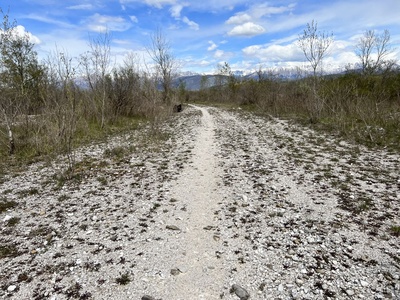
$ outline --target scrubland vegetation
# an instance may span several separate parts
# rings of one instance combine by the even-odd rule
[[[260,69],[257,73],[257,78],[243,81],[236,77],[227,63],[219,68],[218,76],[224,76],[224,84],[217,83],[213,88],[203,88],[198,92],[193,92],[190,96],[193,101],[230,104],[234,103],[255,112],[283,118],[287,118],[295,120],[319,129],[331,131],[353,141],[373,147],[386,147],[396,151],[400,150],[400,69],[396,61],[389,59],[391,51],[390,44],[390,33],[386,31],[380,35],[372,31],[366,31],[355,46],[355,50],[360,62],[357,69],[348,69],[342,74],[323,75],[322,60],[326,54],[332,41],[332,36],[318,31],[317,23],[311,22],[299,38],[299,46],[303,51],[311,69],[309,76],[304,76],[305,70],[298,70],[297,80],[282,79],[279,73],[267,72]],[[202,87],[207,87],[207,78],[203,77]]]
[[[292,119],[314,127],[314,128],[331,131],[351,140],[370,146],[386,147],[399,150],[400,143],[400,74],[397,70],[382,74],[365,75],[354,71],[349,71],[345,74],[320,77],[315,84],[313,78],[306,78],[290,81],[280,79],[277,74],[268,74],[257,80],[249,80],[241,83],[233,77],[228,85],[221,87],[215,87],[197,92],[191,92],[190,97],[192,101],[211,103],[236,104],[252,111],[277,117]]]
[[[20,36],[16,30],[16,22],[10,22],[8,15],[3,13],[3,22],[0,34],[0,154],[3,169],[11,163],[29,162],[63,153],[68,156],[70,168],[73,169],[74,161],[73,150],[80,145],[96,140],[103,139],[112,134],[136,128],[140,123],[149,122],[156,128],[157,122],[169,111],[174,99],[167,86],[165,91],[158,91],[159,74],[165,82],[171,75],[173,64],[164,64],[172,60],[166,40],[161,34],[155,35],[153,41],[154,47],[149,50],[157,65],[152,69],[141,67],[140,59],[128,54],[122,66],[112,67],[111,61],[110,38],[108,32],[92,38],[88,42],[90,50],[79,57],[70,57],[65,50],[56,48],[45,61],[40,62],[28,35]]]
[[[91,38],[88,42],[90,50],[79,57],[71,57],[62,49],[57,49],[41,63],[28,35],[20,36],[15,33],[16,23],[8,20],[8,15],[3,13],[3,22],[1,31],[0,64],[0,153],[3,168],[13,162],[27,162],[58,154],[67,154],[72,169],[74,162],[73,151],[77,146],[99,139],[103,139],[110,134],[138,127],[139,123],[150,122],[157,124],[162,117],[171,112],[173,103],[189,101],[216,104],[239,105],[258,113],[293,119],[326,130],[331,130],[346,137],[371,146],[380,146],[398,150],[400,143],[400,73],[396,62],[387,59],[390,52],[390,34],[386,31],[380,36],[372,31],[367,31],[356,47],[361,68],[338,75],[323,75],[321,63],[332,41],[332,36],[317,32],[317,24],[313,22],[307,26],[299,40],[299,44],[312,68],[311,76],[300,76],[295,80],[282,80],[277,73],[269,73],[261,69],[257,72],[258,78],[243,80],[236,77],[227,63],[221,67],[211,88],[205,76],[199,91],[186,91],[184,85],[172,89],[172,79],[176,65],[167,40],[159,31],[151,39],[152,45],[148,51],[155,64],[154,69],[140,67],[140,58],[127,55],[123,66],[111,67],[110,37],[107,33]]]

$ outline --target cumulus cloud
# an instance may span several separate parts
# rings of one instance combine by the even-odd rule
[[[255,45],[249,46],[241,50],[245,55],[256,58],[262,61],[268,60],[269,61],[274,62],[289,61],[293,61],[304,60],[304,56],[301,50],[294,43],[287,45],[271,45],[267,46]]]
[[[231,24],[235,25],[242,24],[248,22],[252,20],[252,17],[246,13],[239,13],[229,18],[225,23],[227,24]]]
[[[180,18],[181,14],[181,12],[184,6],[180,4],[176,4],[178,5],[174,5],[170,8],[171,16],[175,18]]]
[[[197,30],[199,30],[199,26],[196,22],[189,20],[186,16],[184,17],[183,17],[182,21],[186,24],[192,29]]]
[[[115,16],[114,16],[101,15],[97,13],[87,19],[86,22],[87,26],[91,31],[100,32],[104,32],[108,30],[113,31],[121,31],[119,32],[125,31],[131,27],[131,23],[121,17]]]
[[[207,48],[208,51],[212,51],[216,49],[218,47],[213,41],[209,41],[207,42],[211,45]]]
[[[130,20],[135,23],[138,23],[138,20],[136,16],[132,15],[131,17],[130,15]]]
[[[223,50],[216,50],[214,54],[215,59],[216,58],[220,58],[224,57],[225,53]]]
[[[256,24],[252,22],[248,22],[241,25],[236,26],[230,31],[228,33],[229,36],[247,36],[251,37],[252,36],[259,35],[265,32],[265,29],[260,25]]]
[[[37,37],[35,36],[31,33],[27,31],[26,31],[25,27],[21,25],[18,25],[12,29],[11,33],[11,37],[25,38],[26,37],[28,38],[29,42],[34,44],[37,45],[41,43],[41,40]],[[4,32],[2,31],[4,30],[0,29],[0,35]]]

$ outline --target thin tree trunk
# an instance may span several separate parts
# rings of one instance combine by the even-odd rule
[[[15,144],[13,131],[12,129],[12,125],[9,120],[6,113],[3,108],[3,113],[7,129],[8,134],[9,146],[9,154],[12,155],[15,153]]]

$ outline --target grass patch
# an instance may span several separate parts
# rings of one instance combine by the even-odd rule
[[[13,226],[17,225],[20,221],[21,218],[17,217],[13,217],[7,221],[7,226]]]
[[[104,186],[108,184],[107,178],[103,176],[99,176],[97,179],[100,184]]]
[[[8,201],[4,199],[0,199],[0,213],[2,213],[17,206],[17,202],[13,201]]]
[[[11,245],[0,245],[0,259],[8,257],[14,257],[18,256],[18,251],[16,247],[17,246]]]
[[[18,193],[21,197],[25,197],[30,196],[37,195],[39,194],[39,190],[36,188],[31,188],[29,189],[23,190],[18,192]]]
[[[111,149],[106,149],[103,154],[104,156],[105,157],[114,159],[119,160],[125,157],[130,151],[126,147],[118,146]]]
[[[390,227],[390,232],[393,236],[400,237],[400,226],[396,225],[394,225]]]

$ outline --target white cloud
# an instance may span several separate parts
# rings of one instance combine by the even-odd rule
[[[292,61],[305,60],[302,52],[296,44],[293,43],[288,45],[275,45],[263,46],[257,45],[249,46],[243,49],[242,50],[245,55],[259,59],[261,61],[268,61],[275,62],[288,61]]]
[[[242,24],[248,22],[252,20],[252,17],[246,13],[239,13],[229,18],[225,23],[227,24],[231,24],[235,25]]]
[[[180,18],[182,9],[184,8],[184,6],[180,4],[176,4],[178,5],[174,5],[170,8],[171,16],[178,19]]]
[[[211,62],[204,60],[203,60],[199,62],[199,65],[204,66],[208,66],[212,63]]]
[[[176,4],[177,1],[175,0],[145,0],[144,2],[148,5],[153,6],[160,9],[164,7],[162,6],[168,5],[172,5]]]
[[[258,4],[252,7],[248,12],[250,15],[257,19],[265,16],[269,16],[273,15],[282,14],[289,11],[293,10],[295,6],[295,4],[291,4],[287,6],[281,6],[279,7],[271,6],[270,7],[268,3],[261,3],[263,4]]]
[[[216,58],[220,58],[224,57],[225,53],[223,50],[216,50],[214,54],[215,59]]]
[[[186,16],[184,17],[183,17],[182,21],[187,24],[190,28],[195,30],[199,30],[199,25],[193,21],[189,20]]]
[[[138,23],[138,20],[136,16],[132,15],[131,17],[130,15],[130,20],[135,23]]]
[[[70,23],[65,22],[58,20],[60,19],[53,18],[49,18],[45,16],[42,15],[44,14],[33,14],[35,13],[25,16],[25,18],[49,24],[55,25],[56,27],[67,28],[74,30],[76,29],[76,26]]]
[[[13,31],[11,31],[11,36],[22,38],[27,37],[29,40],[29,42],[34,44],[37,45],[41,43],[41,41],[38,37],[27,31],[26,31],[25,27],[21,25],[17,25],[17,26],[13,28]],[[0,34],[3,32],[0,28]]]
[[[87,26],[91,31],[100,32],[104,32],[108,30],[111,31],[118,31],[120,32],[128,30],[133,25],[122,17],[114,16],[101,15],[97,13],[93,15],[86,20]]]
[[[91,10],[95,7],[91,4],[79,4],[81,5],[76,5],[67,7],[67,9],[74,10]]]
[[[212,41],[208,41],[208,42],[210,45],[207,49],[207,51],[211,51],[215,50],[218,46]]]
[[[247,22],[242,25],[235,26],[232,30],[228,32],[229,37],[230,36],[253,36],[261,34],[265,32],[265,29],[260,25],[251,22]]]

